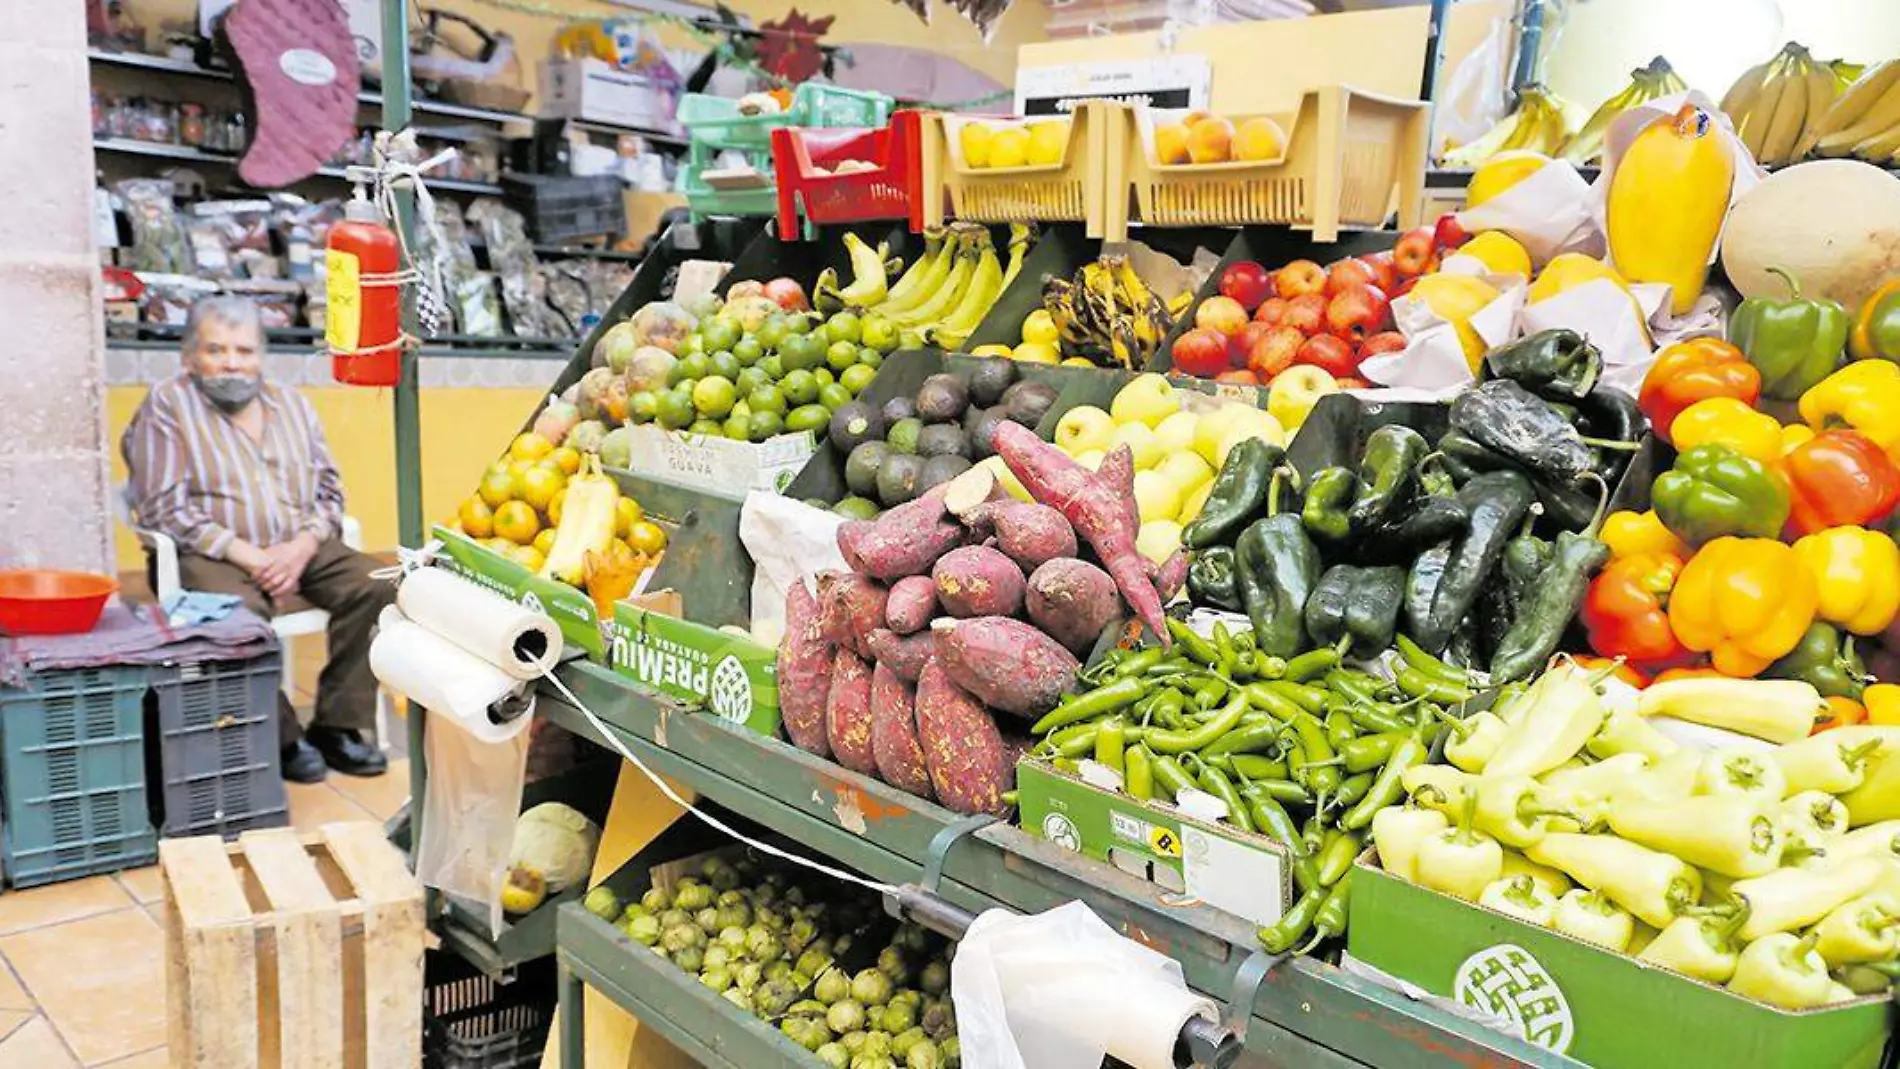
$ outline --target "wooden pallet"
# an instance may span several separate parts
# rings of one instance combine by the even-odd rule
[[[165,898],[171,1065],[178,1069],[409,1069],[420,1065],[424,926],[423,890],[377,823],[330,823],[314,834],[281,829],[246,832],[230,845],[215,836],[165,840],[158,849]]]

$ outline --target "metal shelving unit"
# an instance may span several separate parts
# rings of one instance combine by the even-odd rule
[[[98,138],[94,140],[95,150],[122,154],[235,167],[239,159],[231,155],[211,152],[185,145],[114,138]],[[502,188],[497,184],[442,178],[429,177],[427,181],[431,191],[452,191],[480,195],[502,195]],[[347,180],[344,168],[325,166],[315,172],[317,176],[340,181]]]

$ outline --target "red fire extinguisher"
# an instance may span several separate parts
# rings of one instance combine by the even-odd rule
[[[393,387],[399,381],[402,354],[400,273],[401,255],[398,239],[375,204],[368,200],[359,186],[354,199],[346,206],[344,219],[331,227],[326,244],[326,340],[333,359],[333,377],[342,384]]]

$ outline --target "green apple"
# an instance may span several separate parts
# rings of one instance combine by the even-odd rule
[[[1173,387],[1164,376],[1154,373],[1145,373],[1133,379],[1119,391],[1111,402],[1110,413],[1118,425],[1138,421],[1152,429],[1178,411],[1180,406]]]
[[[1074,455],[1072,459],[1080,466],[1092,471],[1098,470],[1101,463],[1105,458],[1105,452],[1100,449],[1091,449]]]
[[[1009,495],[1017,500],[1026,502],[1032,500],[1031,495],[1000,456],[991,456],[982,461],[978,466],[989,469],[995,477],[996,481]]]
[[[1183,496],[1179,488],[1161,473],[1149,469],[1135,472],[1133,486],[1138,516],[1143,524],[1156,520],[1174,520],[1178,515],[1183,502]]]
[[[1082,405],[1071,409],[1060,417],[1054,433],[1054,445],[1071,456],[1092,450],[1107,451],[1116,422],[1109,413],[1096,406]]]
[[[1135,542],[1137,552],[1147,560],[1157,565],[1163,563],[1181,547],[1182,525],[1172,520],[1153,520],[1141,523]]]
[[[1196,423],[1193,447],[1198,454],[1211,465],[1219,465],[1223,457],[1218,447],[1233,427],[1248,418],[1248,413],[1261,410],[1235,402],[1230,402],[1202,415]]]
[[[1203,483],[1185,498],[1177,519],[1184,525],[1198,518],[1214,486],[1213,479]]]
[[[1184,499],[1203,484],[1211,482],[1214,476],[1214,469],[1192,449],[1167,453],[1154,469],[1180,489]]]
[[[1197,413],[1186,411],[1178,411],[1166,417],[1155,428],[1156,433],[1167,453],[1192,451],[1196,432],[1201,418]]]
[[[1126,443],[1133,453],[1134,468],[1138,471],[1152,468],[1162,459],[1163,451],[1159,438],[1147,424],[1140,422],[1129,422],[1116,425],[1110,437],[1109,449]]]

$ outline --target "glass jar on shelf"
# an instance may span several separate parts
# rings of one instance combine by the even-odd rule
[[[181,143],[190,147],[202,149],[206,147],[207,130],[204,105],[196,103],[184,103],[178,107],[178,137]]]

